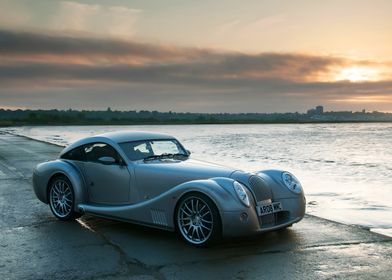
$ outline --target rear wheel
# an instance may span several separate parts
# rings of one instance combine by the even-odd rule
[[[183,197],[179,203],[176,214],[176,223],[177,231],[186,242],[194,246],[205,247],[215,243],[221,237],[221,222],[218,210],[212,200],[205,195],[198,193],[193,193]]]
[[[80,217],[82,215],[74,211],[74,206],[75,200],[73,188],[71,182],[65,176],[61,175],[56,177],[50,182],[49,187],[48,193],[49,199],[49,205],[51,210],[55,217],[61,220],[65,221],[69,220],[73,220]]]

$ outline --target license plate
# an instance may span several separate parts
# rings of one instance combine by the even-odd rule
[[[257,206],[257,211],[259,216],[262,216],[278,212],[283,210],[281,203],[282,202],[273,202],[275,203],[270,203],[262,204]]]

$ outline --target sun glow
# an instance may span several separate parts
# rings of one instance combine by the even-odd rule
[[[352,66],[354,67],[348,67],[343,69],[336,75],[335,80],[338,81],[347,80],[351,82],[373,81],[379,80],[379,74],[377,70],[372,68],[364,67]]]
[[[339,102],[339,103],[343,102],[352,103],[392,103],[392,99],[390,96],[386,95],[374,95],[370,96],[355,96],[348,98],[332,100],[331,101],[335,102]]]

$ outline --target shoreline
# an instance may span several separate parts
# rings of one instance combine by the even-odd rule
[[[380,123],[392,123],[392,120],[376,120],[362,121],[364,120],[340,121],[333,120],[329,121],[280,121],[264,122],[254,121],[256,122],[248,121],[250,122],[245,121],[231,122],[232,121],[224,122],[158,122],[160,121],[154,122],[105,122],[105,121],[86,123],[87,122],[60,123],[17,123],[4,124],[0,123],[0,128],[18,127],[43,126],[139,126],[144,125],[148,126],[159,125],[177,125],[181,126],[190,125],[264,125],[276,125],[285,124],[283,125],[292,124],[362,124],[371,123],[369,124]]]

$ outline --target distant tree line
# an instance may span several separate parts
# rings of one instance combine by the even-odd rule
[[[59,110],[55,109],[49,110],[12,110],[0,109],[0,126],[23,125],[79,125],[142,124],[243,124],[247,123],[251,124],[256,123],[302,123],[325,122],[392,122],[392,113],[370,112],[325,112],[319,115],[304,113],[212,113],[167,112],[149,111],[144,110],[138,111],[120,111],[108,109],[106,110]]]

